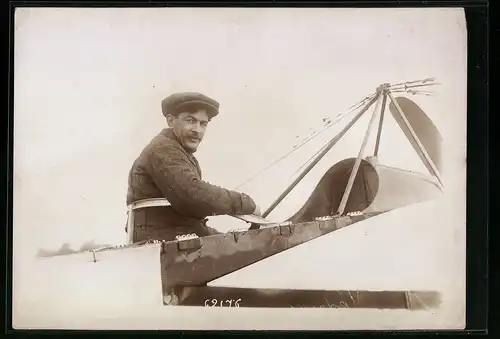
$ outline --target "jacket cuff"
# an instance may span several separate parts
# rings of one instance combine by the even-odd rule
[[[243,193],[241,193],[241,214],[245,215],[254,213],[254,212],[256,208],[256,204],[253,200],[252,198],[251,198],[247,195]]]

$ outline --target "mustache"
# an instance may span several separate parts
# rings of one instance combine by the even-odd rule
[[[201,136],[198,134],[189,134],[185,136],[188,138],[195,139],[201,140]]]

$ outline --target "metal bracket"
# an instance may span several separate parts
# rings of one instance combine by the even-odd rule
[[[178,236],[176,236],[178,248],[179,251],[194,250],[198,249],[202,247],[202,239],[197,236],[192,234]]]
[[[238,243],[239,239],[241,234],[243,234],[249,230],[247,229],[237,229],[235,230],[230,230],[229,229],[228,234],[232,234],[234,239],[235,243]]]
[[[290,226],[281,226],[279,227],[280,235],[285,235],[287,236],[292,234],[292,230]]]
[[[356,211],[358,212],[351,212],[346,215],[351,219],[352,222],[357,222],[361,221],[365,219],[365,215],[360,211]]]

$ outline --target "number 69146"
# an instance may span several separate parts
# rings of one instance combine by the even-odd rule
[[[239,303],[241,302],[241,299],[239,299],[233,300],[235,299],[219,300],[214,298],[209,299],[211,298],[205,300],[204,305],[207,307],[240,307]]]

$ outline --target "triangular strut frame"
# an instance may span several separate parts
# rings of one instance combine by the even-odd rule
[[[440,173],[432,159],[429,155],[398,103],[391,92],[391,86],[388,82],[377,87],[376,94],[361,110],[327,145],[301,173],[292,183],[270,206],[263,214],[262,217],[267,217],[311,170],[353,126],[376,101],[377,103],[358,154],[358,155],[350,175],[347,186],[337,211],[332,211],[332,214],[339,216],[344,215],[346,205],[349,197],[362,159],[364,155],[368,139],[378,116],[379,120],[374,156],[378,155],[384,115],[388,97],[395,107],[398,114],[406,127],[410,133],[409,141],[416,146],[419,157],[431,174],[438,179],[440,189],[443,189],[443,183]],[[257,229],[261,226],[257,224],[252,224],[249,229]],[[432,79],[425,79],[423,86],[433,84],[424,84]],[[405,89],[410,87],[405,84]],[[412,85],[415,86],[421,86],[423,85]]]

